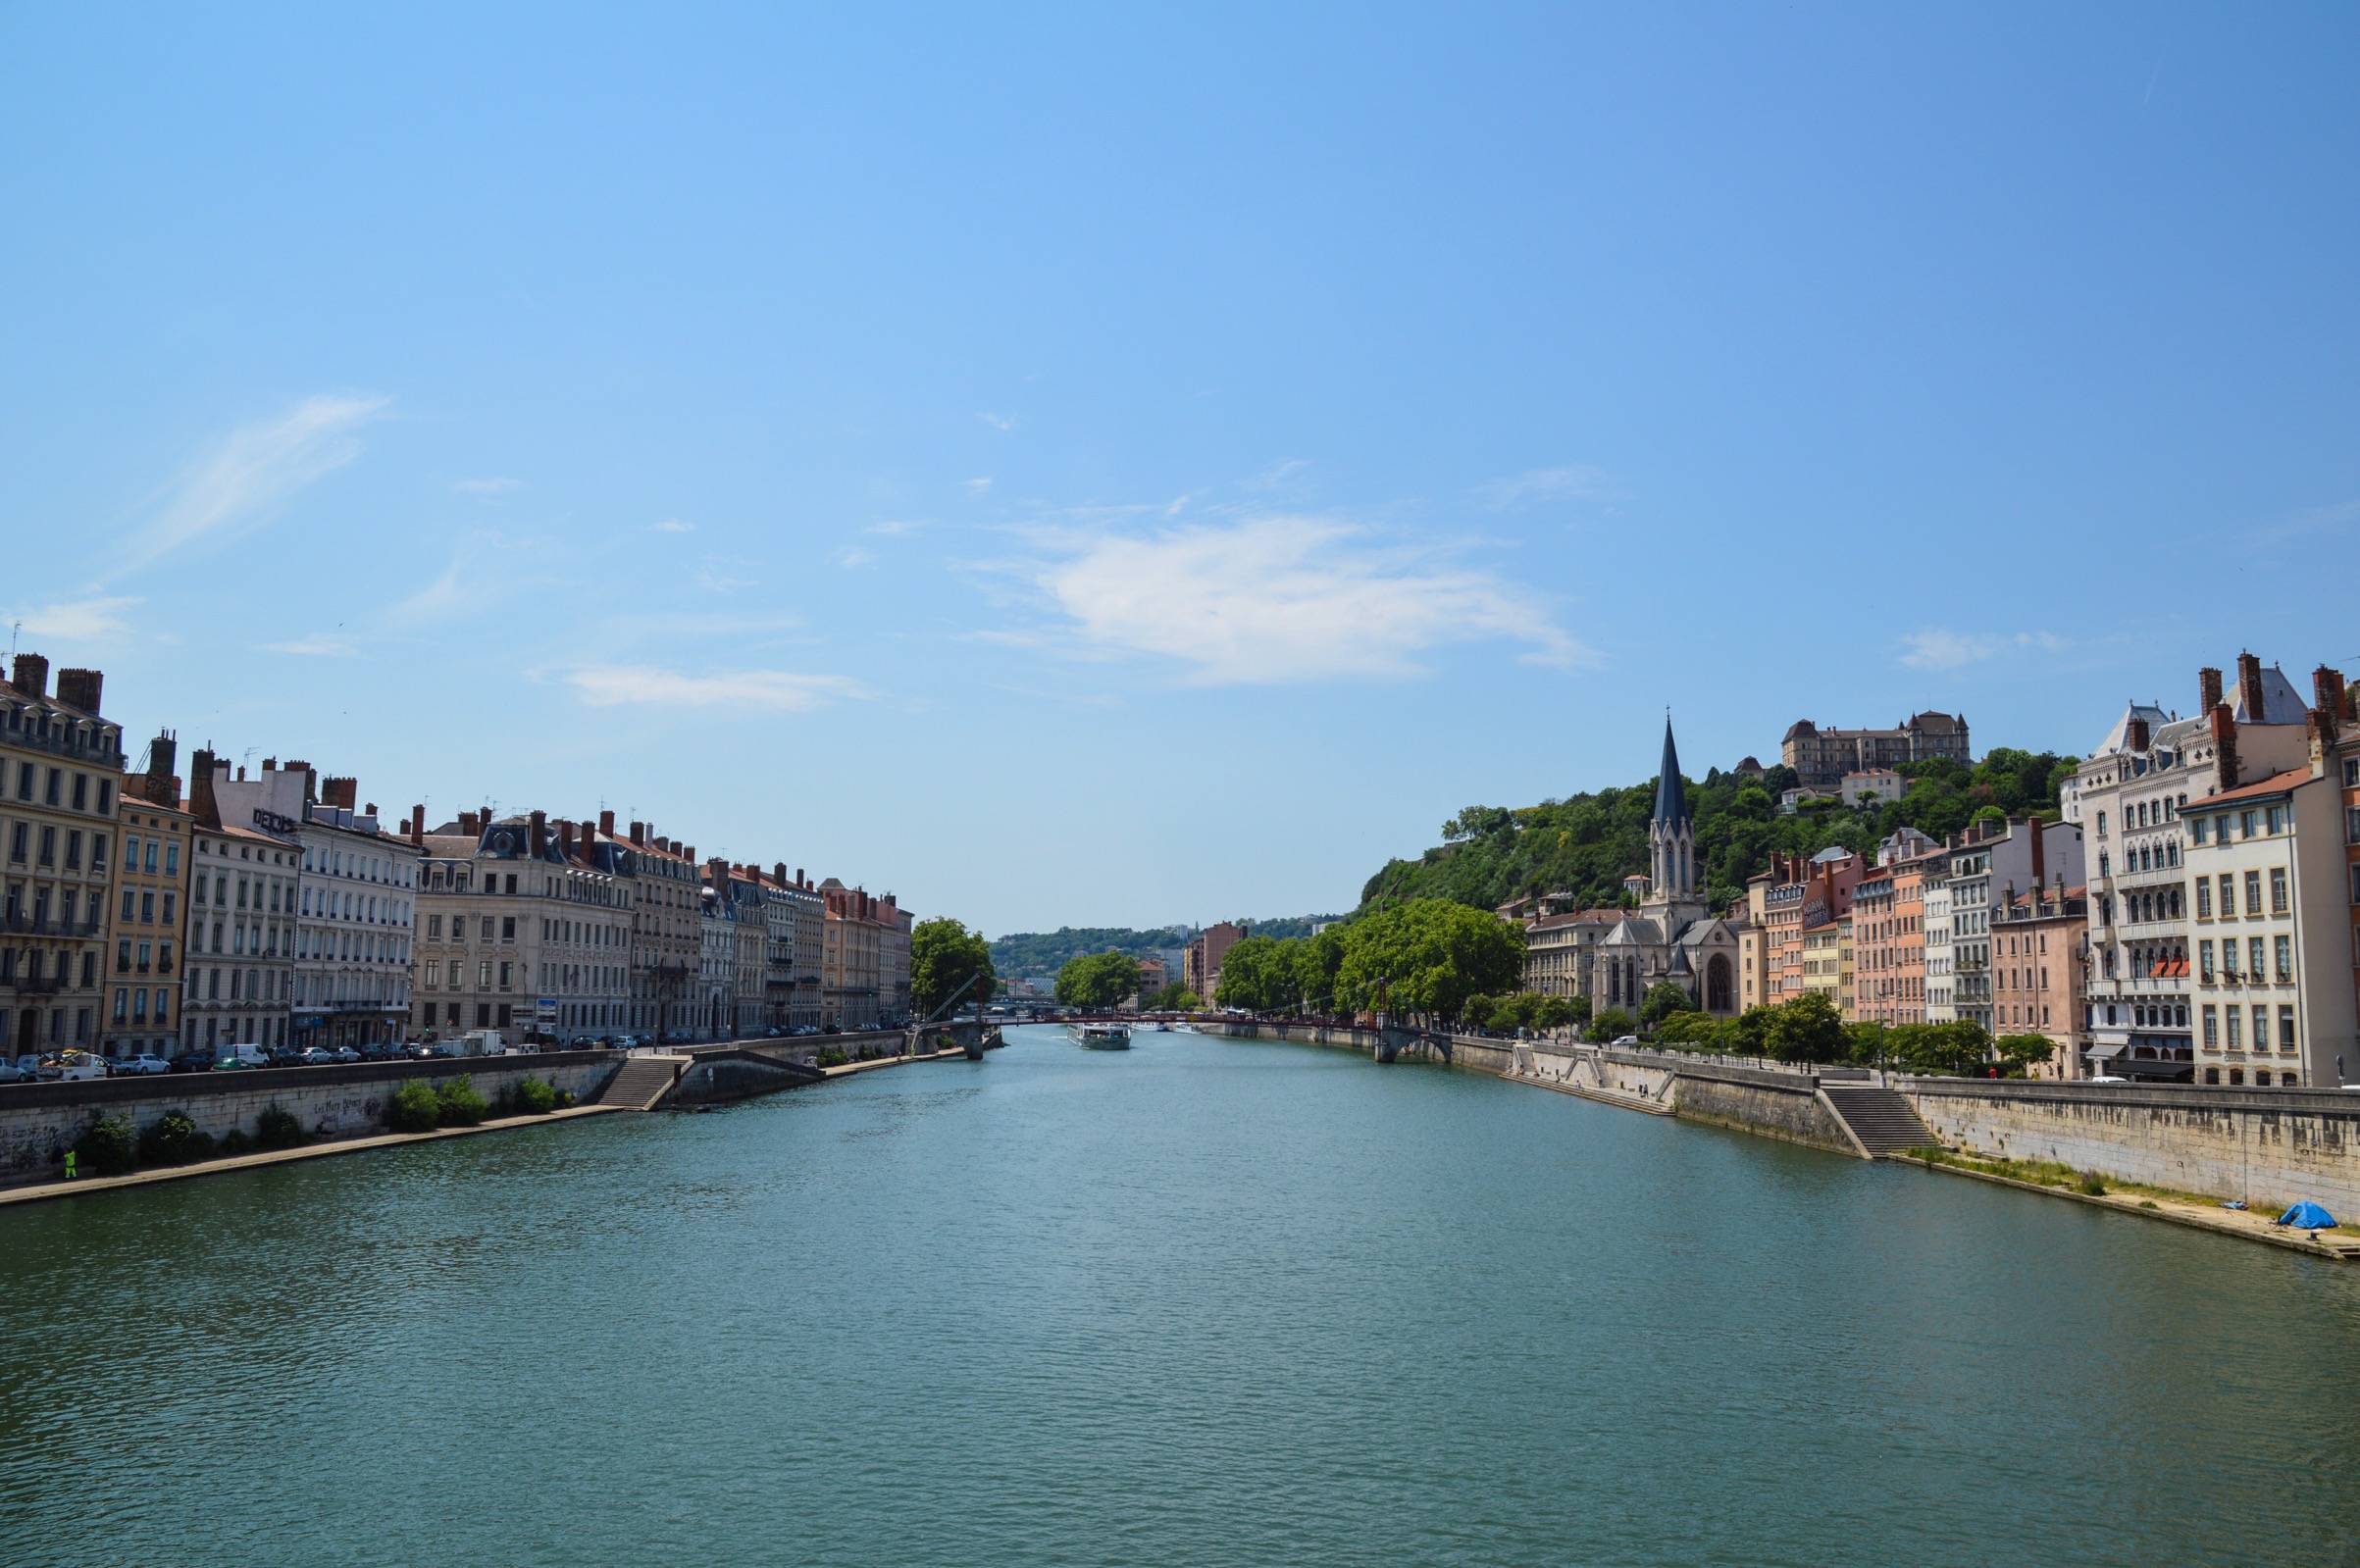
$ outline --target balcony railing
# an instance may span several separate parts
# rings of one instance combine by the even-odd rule
[[[20,914],[0,915],[0,930],[10,934],[54,936],[72,938],[85,938],[97,935],[103,922],[98,918],[80,922],[68,923],[61,920]]]

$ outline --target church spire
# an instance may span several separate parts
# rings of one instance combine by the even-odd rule
[[[1689,814],[1670,721],[1667,714],[1653,818],[1654,822],[1668,826],[1688,822]]]

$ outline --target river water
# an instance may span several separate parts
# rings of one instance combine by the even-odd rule
[[[1128,1054],[1079,1052],[1051,1030],[1021,1030],[986,1062],[912,1065],[697,1116],[611,1117],[0,1211],[0,1563],[1377,1564],[2348,1564],[2360,1558],[2360,1271],[1923,1171],[1866,1164],[1467,1075],[1302,1046],[1150,1034]]]

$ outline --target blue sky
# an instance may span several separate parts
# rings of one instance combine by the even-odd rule
[[[639,815],[706,851],[836,875],[993,931],[1346,908],[1387,854],[1416,852],[1462,804],[1517,803],[1650,776],[1667,704],[1691,772],[1774,748],[1790,720],[1882,725],[1921,705],[1965,710],[1978,744],[2085,749],[2129,694],[2191,706],[2195,668],[2251,648],[2288,668],[2360,663],[2347,562],[2360,517],[2360,12],[2316,7],[1400,9],[703,10],[11,8],[0,24],[0,607],[53,662],[99,664],[128,728],[358,775],[365,800]]]

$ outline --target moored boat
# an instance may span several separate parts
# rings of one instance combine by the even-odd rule
[[[1076,1022],[1065,1025],[1068,1039],[1086,1049],[1108,1050],[1123,1050],[1130,1048],[1130,1031],[1127,1025],[1100,1022]]]

